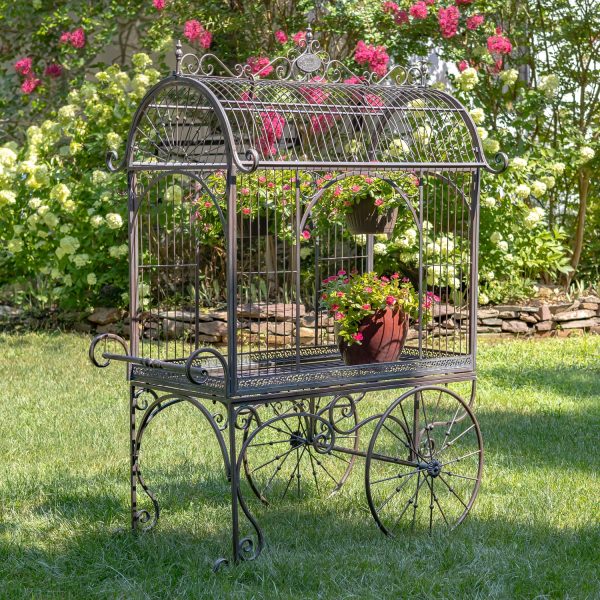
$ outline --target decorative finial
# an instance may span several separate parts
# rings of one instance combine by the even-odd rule
[[[175,53],[176,63],[175,74],[180,76],[181,72],[181,62],[183,55],[182,45],[180,40],[177,40]]]
[[[313,34],[312,29],[310,22],[308,22],[305,34],[305,38],[306,40],[307,46],[309,45],[313,38]]]

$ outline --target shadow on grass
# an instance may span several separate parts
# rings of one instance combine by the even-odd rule
[[[600,591],[597,572],[597,549],[600,544],[600,529],[594,522],[582,529],[556,529],[503,518],[480,519],[476,512],[455,532],[436,531],[431,535],[404,533],[391,540],[380,533],[366,510],[342,510],[352,499],[341,497],[323,504],[311,500],[258,511],[268,546],[258,560],[211,574],[212,561],[230,553],[228,506],[224,493],[215,505],[217,522],[198,525],[204,505],[199,502],[195,512],[189,510],[189,493],[176,497],[166,518],[152,532],[136,534],[128,530],[111,531],[96,520],[99,515],[121,513],[125,522],[125,506],[116,507],[113,496],[100,494],[79,502],[82,512],[73,524],[69,536],[48,547],[38,543],[15,544],[0,535],[0,596],[10,598],[29,597],[184,598],[195,597],[218,598],[222,597],[377,598],[402,597],[402,593],[416,597],[532,597],[541,593],[553,597],[595,597]],[[56,500],[59,507],[69,507],[76,501],[67,493]]]

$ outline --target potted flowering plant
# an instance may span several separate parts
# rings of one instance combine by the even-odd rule
[[[321,209],[326,219],[336,218],[339,214],[344,216],[348,231],[353,234],[391,234],[394,229],[398,213],[398,207],[404,205],[405,201],[403,195],[390,184],[382,179],[365,175],[353,175],[345,178],[328,188],[323,196]],[[418,179],[410,173],[394,173],[392,179],[410,201],[418,199]]]
[[[373,272],[361,274],[348,274],[343,269],[336,274],[325,279],[321,298],[322,304],[335,320],[339,348],[345,363],[349,365],[371,363],[392,362],[398,360],[404,346],[408,331],[409,319],[419,318],[419,299],[418,294],[410,282],[396,273],[389,277],[379,276]],[[427,293],[423,306],[423,320],[427,319],[433,302],[440,300],[431,293]]]

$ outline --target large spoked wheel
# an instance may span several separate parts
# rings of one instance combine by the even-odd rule
[[[244,432],[244,442],[252,435],[252,439],[246,446],[243,458],[243,464],[246,477],[253,492],[265,505],[291,496],[301,498],[312,495],[329,496],[338,491],[346,481],[353,467],[356,457],[348,452],[358,450],[359,438],[356,428],[358,421],[355,402],[350,398],[344,397],[329,402],[319,399],[268,404],[260,410],[260,423],[253,417],[255,423]],[[276,421],[266,425],[267,421],[275,417]]]
[[[385,534],[390,535],[409,529],[431,530],[437,526],[453,528],[464,520],[472,506],[479,490],[483,465],[483,448],[480,428],[469,406],[453,391],[440,387],[428,387],[409,391],[394,402],[379,420],[371,438],[366,458],[365,483],[368,503],[374,519]]]

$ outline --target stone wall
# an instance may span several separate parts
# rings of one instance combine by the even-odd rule
[[[586,331],[600,335],[600,296],[589,295],[570,302],[533,300],[526,304],[510,304],[479,308],[477,315],[477,331],[482,336],[558,336],[579,335]],[[129,333],[129,317],[120,309],[99,307],[92,314],[76,313],[51,313],[47,319],[28,317],[14,307],[0,306],[0,323],[3,329],[50,329],[55,328],[70,329],[87,333],[116,333],[127,337]],[[248,343],[263,341],[274,347],[290,344],[290,338],[296,334],[296,305],[279,303],[271,305],[260,304],[239,306],[237,327],[239,338]],[[184,338],[193,335],[194,313],[187,311],[165,311],[157,314],[143,313],[139,329],[145,339]],[[435,307],[434,317],[428,326],[429,334],[435,337],[454,334],[458,329],[464,332],[468,329],[468,312],[463,308],[440,305]],[[222,344],[227,342],[227,314],[225,310],[201,311],[199,329],[201,343]],[[315,315],[300,308],[300,338],[302,343],[313,344]],[[334,336],[332,319],[326,318],[322,334],[333,341]],[[417,336],[416,330],[409,332],[409,339]]]

